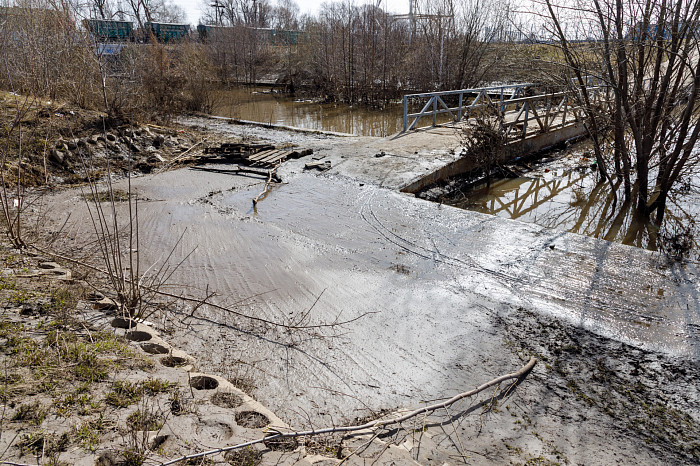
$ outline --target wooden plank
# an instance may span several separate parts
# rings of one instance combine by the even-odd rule
[[[254,162],[255,165],[264,166],[273,166],[277,164],[279,162],[283,161],[287,158],[286,157],[284,153],[278,153],[280,154],[275,154],[263,160],[259,160]]]
[[[273,148],[274,149],[269,149],[261,151],[251,154],[250,158],[253,160],[258,160],[265,157],[266,156],[277,151],[277,150]]]
[[[258,161],[278,151],[275,149],[271,149],[273,150],[268,150],[256,153],[247,158],[251,161]]]
[[[289,151],[279,150],[281,151],[276,151],[273,153],[261,159],[258,159],[258,161],[264,161],[273,160],[281,158],[285,158],[285,160],[288,156]]]

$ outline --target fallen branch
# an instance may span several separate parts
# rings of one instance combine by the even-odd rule
[[[439,409],[445,409],[451,405],[463,399],[477,394],[491,387],[512,379],[520,379],[530,372],[537,362],[537,358],[531,357],[527,364],[515,372],[503,375],[483,384],[475,389],[461,393],[445,401],[417,409],[398,417],[382,420],[371,421],[364,424],[327,428],[316,430],[289,432],[284,433],[277,430],[277,434],[235,445],[184,456],[161,463],[160,466],[166,466],[193,459],[243,448],[256,444],[275,439],[314,436],[326,434],[355,432],[383,427],[401,423],[420,414],[433,412]]]
[[[257,203],[265,198],[267,194],[274,175],[279,165],[268,172],[268,178],[266,182],[263,190],[257,197],[252,200],[253,204],[254,212],[257,213]]]
[[[179,155],[170,161],[169,165],[173,164],[177,161],[182,158],[196,147],[208,140],[208,138],[203,139],[197,143],[196,143]]]

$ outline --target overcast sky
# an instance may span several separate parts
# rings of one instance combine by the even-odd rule
[[[196,25],[201,15],[201,9],[202,5],[206,0],[174,0],[175,3],[183,7],[187,14],[189,23]],[[409,9],[409,0],[382,0],[381,7],[393,13],[407,14]],[[302,14],[307,13],[315,14],[322,2],[321,0],[296,0]],[[354,0],[354,3],[358,5],[368,3],[375,3],[375,1],[367,0]],[[272,0],[273,5],[276,2]]]

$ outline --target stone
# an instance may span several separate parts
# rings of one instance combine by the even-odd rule
[[[161,156],[161,154],[157,152],[154,152],[149,155],[147,162],[150,164],[164,163],[165,159]]]
[[[159,134],[153,138],[153,146],[157,147],[155,148],[160,148],[163,144],[165,142],[165,138],[163,135]]]
[[[64,152],[56,149],[52,149],[49,154],[49,159],[59,164],[63,164],[64,162],[65,156]]]
[[[321,171],[330,169],[331,167],[331,161],[320,161],[318,162],[314,162],[305,164],[304,169],[308,170],[313,169],[321,170]]]
[[[139,153],[141,150],[132,140],[128,140],[127,139],[126,144],[129,150],[135,153]]]

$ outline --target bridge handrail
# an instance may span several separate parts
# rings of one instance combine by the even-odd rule
[[[451,110],[444,102],[441,97],[451,95],[458,96],[460,105],[456,108],[459,116],[452,115],[454,121],[460,121],[462,118],[462,110],[471,107],[463,105],[465,95],[470,96],[476,94],[472,102],[471,106],[477,105],[477,102],[486,95],[496,91],[500,91],[499,101],[502,102],[521,96],[526,88],[536,86],[536,84],[530,83],[517,83],[505,85],[445,91],[439,91],[404,95],[403,102],[403,132],[414,128],[420,118],[426,116],[432,116],[433,120],[433,126],[437,126],[437,114],[446,113],[445,111],[438,111],[438,103],[451,114]],[[408,110],[408,103],[409,99],[422,98],[429,98],[428,102],[418,114],[413,114],[414,120],[409,126],[408,121],[409,117]],[[432,111],[426,111],[432,105]],[[511,96],[507,96],[507,90],[510,95]]]
[[[500,86],[414,94],[409,94],[404,96],[403,132],[414,128],[419,120],[424,117],[432,117],[433,122],[432,126],[437,126],[437,115],[449,113],[454,122],[469,118],[472,111],[487,107],[496,107],[501,116],[505,117],[507,110],[515,106],[517,113],[514,120],[506,123],[504,129],[508,135],[514,127],[522,125],[522,138],[526,137],[528,122],[535,120],[539,126],[540,132],[546,132],[557,126],[563,126],[567,124],[567,114],[573,117],[575,121],[581,121],[580,107],[574,105],[570,102],[571,92],[563,92],[547,93],[530,96],[521,96],[526,88],[537,86],[531,83],[521,83]],[[412,98],[429,98],[427,102],[420,112],[408,114],[408,100]],[[587,87],[595,99],[600,102],[601,90],[608,88],[599,85]],[[458,96],[459,102],[457,107],[449,107],[442,98],[447,95]],[[465,105],[464,96],[477,94],[471,102]],[[498,100],[490,98],[494,91],[501,91]],[[547,106],[538,108],[539,101],[544,101]],[[554,102],[554,108],[552,102],[557,99],[561,99],[558,104]],[[558,117],[562,122],[556,123]],[[414,120],[409,125],[410,118]]]
[[[440,91],[411,94],[404,95],[404,98],[413,98],[428,97],[436,95],[452,95],[481,92],[486,91],[506,89],[514,89],[518,87],[533,87],[538,85],[534,83],[517,83],[519,84],[514,84],[477,88],[468,88],[456,90]]]

